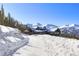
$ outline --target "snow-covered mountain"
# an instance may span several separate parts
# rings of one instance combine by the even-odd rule
[[[69,25],[70,24],[66,25],[60,26],[60,28],[64,28],[67,27],[65,28],[69,27],[73,27],[77,29],[79,29],[79,25],[75,24],[71,24]]]
[[[48,32],[52,32],[56,30],[58,27],[58,26],[50,24],[48,24],[45,26],[48,31]]]
[[[44,30],[37,30],[38,26],[40,28],[38,29],[43,29],[44,26],[42,24],[38,23],[36,24],[27,24],[27,28],[28,27],[34,32],[44,32]]]
[[[70,24],[72,25],[67,25],[61,26],[59,27],[62,32],[65,33],[71,34],[79,36],[79,25],[75,24]]]
[[[1,25],[0,26],[0,56],[3,55],[1,56],[6,56],[13,55],[14,51],[15,53],[17,49],[21,48],[21,47],[26,45],[27,44],[29,39],[28,38],[27,36],[21,33],[18,29],[5,26]]]
[[[35,24],[26,24],[29,28],[34,29],[38,28],[37,27],[41,28],[45,27],[41,24],[39,23]]]
[[[50,24],[44,25],[40,24],[34,25],[31,24],[29,27],[35,32],[46,32],[50,33],[55,31],[55,29],[56,31],[58,27],[59,28],[61,32],[61,34],[67,35],[70,36],[68,35],[73,36],[74,36],[78,37],[79,35],[79,25],[75,24],[66,25],[60,26],[59,27],[55,25]],[[38,27],[39,27],[39,30],[35,29]]]
[[[32,24],[28,24],[26,25],[34,31],[37,32],[46,32],[44,31],[50,32],[54,31],[59,27],[51,24],[43,25],[39,23],[35,24],[36,25]],[[40,30],[36,30],[36,29],[38,26]]]

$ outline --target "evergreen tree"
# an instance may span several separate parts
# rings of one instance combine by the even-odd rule
[[[13,16],[12,18],[9,12],[7,17],[6,18],[4,11],[3,5],[1,6],[0,15],[0,25],[10,26],[11,27],[15,27],[19,29],[20,30],[22,31],[20,32],[24,32],[26,30],[26,26],[23,24],[22,24],[14,19]]]
[[[9,21],[7,17],[5,17],[4,21],[4,25],[7,26],[9,26]]]
[[[8,15],[9,25],[10,27],[12,23],[11,22],[11,16],[9,12]]]
[[[1,9],[1,13],[2,25],[4,24],[4,9],[2,4]]]
[[[4,9],[2,4],[1,9],[2,19],[4,19]]]

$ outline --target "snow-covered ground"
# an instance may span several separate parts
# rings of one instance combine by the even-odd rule
[[[14,53],[14,56],[77,56],[78,55],[79,57],[79,40],[75,39],[72,39],[59,37],[47,35],[31,35],[27,37],[31,38],[30,39],[28,45],[25,46],[16,51],[16,53]]]
[[[54,36],[48,35],[26,35],[21,33],[18,29],[5,26],[0,25],[0,56],[11,56],[9,55],[18,56],[64,56],[62,55],[67,56],[79,56],[79,40],[75,39],[66,38]]]
[[[20,32],[18,29],[5,26],[1,25],[0,26],[0,56],[8,56],[13,55],[14,52],[17,52],[15,51],[23,46],[27,45],[27,44],[29,41],[28,37]]]

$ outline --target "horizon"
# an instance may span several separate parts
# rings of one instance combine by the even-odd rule
[[[14,19],[15,19],[25,24],[33,24],[40,23],[44,25],[47,24],[51,24],[59,26],[63,25],[72,24],[79,24],[78,21],[79,23],[79,11],[78,13],[79,9],[79,4],[77,3],[78,4],[72,3],[8,3],[10,4],[6,3],[4,4],[3,5],[5,12],[6,17],[9,11],[11,15]],[[2,4],[0,4],[0,8],[1,6]]]

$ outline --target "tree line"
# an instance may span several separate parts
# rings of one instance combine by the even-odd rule
[[[7,17],[6,15],[5,17],[5,14],[4,9],[2,4],[0,12],[0,25],[9,26],[9,27],[18,28],[20,30],[22,31],[20,32],[25,32],[23,31],[27,29],[27,26],[19,22],[12,17],[11,16],[9,12]]]

